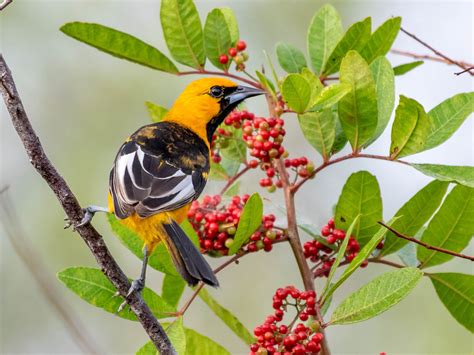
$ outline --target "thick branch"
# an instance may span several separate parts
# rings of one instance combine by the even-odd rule
[[[378,223],[386,228],[398,237],[404,239],[422,246],[423,247],[430,250],[434,250],[439,252],[457,257],[467,259],[473,261],[474,261],[474,257],[459,253],[454,252],[450,250],[445,249],[430,245],[415,238],[408,236],[405,235],[395,230],[391,227],[379,221]]]
[[[37,136],[31,125],[23,106],[10,71],[2,55],[0,55],[0,90],[4,99],[6,107],[10,114],[12,122],[23,144],[31,163],[55,194],[66,214],[72,223],[76,224],[81,220],[83,213],[79,204],[66,182],[58,172],[47,157]],[[130,285],[127,277],[113,258],[101,236],[91,224],[76,228],[79,234],[92,252],[103,272],[122,296],[126,295]],[[136,293],[127,298],[127,303],[135,314],[152,341],[161,354],[177,354],[165,332],[140,295]]]

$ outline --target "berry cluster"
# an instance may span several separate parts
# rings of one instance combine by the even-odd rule
[[[247,47],[246,42],[242,40],[238,40],[235,47],[232,47],[228,50],[228,54],[221,54],[219,57],[219,62],[224,65],[228,64],[229,60],[233,60],[235,62],[237,71],[241,71],[245,70],[245,63],[248,59],[248,54],[244,52]]]
[[[297,354],[318,353],[321,348],[320,344],[323,339],[323,334],[318,332],[319,326],[316,322],[310,322],[308,327],[304,323],[293,321],[289,325],[279,324],[283,319],[285,313],[292,307],[296,308],[297,318],[304,322],[308,320],[310,316],[316,316],[316,296],[314,291],[300,291],[293,286],[286,286],[288,287],[278,289],[273,297],[273,302],[274,314],[268,316],[263,324],[255,327],[254,332],[256,339],[256,343],[252,344],[250,348],[252,355],[257,354]]]
[[[250,195],[237,196],[233,196],[230,202],[227,206],[221,204],[221,196],[217,195],[211,196],[205,195],[201,202],[195,201],[192,204],[188,212],[188,218],[198,235],[202,252],[207,253],[212,256],[218,256],[227,255],[229,249],[234,242],[234,238],[243,208]],[[275,240],[280,240],[283,236],[283,232],[274,228],[275,217],[273,214],[263,215],[261,226],[252,234],[248,243],[243,246],[243,249],[250,252],[254,252],[262,249],[268,252],[272,250],[272,245]]]
[[[335,228],[334,220],[332,217],[325,226],[321,229],[321,233],[323,240],[319,241],[317,240],[309,241],[304,244],[304,251],[305,257],[311,260],[311,261],[320,265],[315,271],[315,276],[328,276],[332,265],[336,259],[330,256],[336,254],[346,236],[346,232]],[[360,246],[356,239],[351,234],[345,253],[345,261],[348,262],[352,261],[356,256],[360,249]],[[361,267],[366,267],[368,263],[367,259],[361,265]]]
[[[255,158],[248,163],[251,168],[256,168],[260,166],[260,169],[266,173],[267,177],[260,180],[260,185],[267,188],[270,192],[275,191],[276,187],[281,187],[282,185],[277,172],[273,166],[273,160],[287,155],[287,153],[282,145],[283,140],[286,133],[284,127],[284,121],[279,118],[273,118],[255,117],[253,121],[247,120],[242,123],[243,131],[243,138],[247,145],[250,151],[250,155]]]

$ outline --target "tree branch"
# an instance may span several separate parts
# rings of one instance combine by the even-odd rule
[[[287,170],[286,170],[283,159],[281,158],[276,161],[276,167],[279,173],[282,182],[284,194],[287,216],[287,221],[288,239],[299,269],[305,289],[315,291],[314,278],[305,257],[299,236],[296,218],[296,212],[294,195],[296,191],[292,189],[295,186],[290,183]],[[330,351],[326,335],[323,328],[320,329],[324,337],[321,346],[321,355],[330,355]],[[271,117],[278,117],[273,100],[270,95],[266,95],[269,111]],[[320,307],[316,305],[316,318],[321,326],[324,322],[324,321],[320,311]]]
[[[4,10],[7,6],[13,2],[13,0],[3,0],[3,1],[0,5],[0,11]]]
[[[392,157],[370,154],[365,154],[356,152],[352,152],[352,153],[324,162],[319,166],[315,168],[315,170],[307,177],[302,179],[296,184],[292,188],[293,193],[296,193],[301,186],[308,180],[312,178],[327,167],[334,164],[350,159],[357,158],[364,158],[380,160],[390,161],[399,163],[407,165],[411,165],[407,162],[402,160],[394,159],[390,158]]]
[[[405,235],[395,230],[391,227],[380,221],[378,223],[390,231],[395,235],[400,238],[404,239],[422,246],[427,249],[432,250],[433,250],[446,254],[461,258],[467,259],[471,261],[474,261],[474,257],[459,253],[454,252],[450,250],[445,249],[430,245],[415,238],[408,236]]]
[[[248,84],[259,89],[263,89],[260,83],[250,80],[234,74],[228,72],[220,71],[197,70],[196,70],[194,71],[178,72],[177,74],[178,76],[191,75],[212,75],[223,76],[238,80]]]
[[[20,138],[31,163],[47,183],[58,199],[67,216],[73,224],[77,224],[82,218],[83,212],[76,198],[65,181],[52,164],[46,155],[25,111],[9,69],[2,55],[0,55],[0,90],[4,99],[6,107],[11,117],[12,123]],[[130,287],[130,283],[127,277],[113,258],[101,236],[92,225],[88,224],[77,228],[79,234],[94,255],[102,271],[116,288],[121,295],[125,297]],[[134,292],[126,300],[131,309],[135,314],[152,341],[161,354],[177,354],[165,332],[140,295]]]
[[[452,59],[435,49],[431,46],[419,38],[415,35],[409,32],[402,27],[401,26],[400,30],[407,35],[412,38],[419,43],[430,50],[439,57],[443,59],[447,62],[457,66],[464,70],[467,69],[473,65],[465,65],[468,63],[463,63]],[[469,71],[470,75],[474,75],[474,73]]]
[[[222,195],[235,183],[238,179],[248,171],[250,170],[250,166],[247,164],[245,167],[236,174],[228,179],[225,185],[222,189],[219,194]]]
[[[413,58],[413,59],[417,59],[428,60],[442,63],[450,65],[455,65],[453,63],[442,58],[430,55],[420,54],[415,53],[407,51],[405,51],[397,49],[391,49],[390,52],[394,54],[400,55]],[[460,63],[465,66],[471,66],[473,65],[469,63],[464,61],[457,61]]]

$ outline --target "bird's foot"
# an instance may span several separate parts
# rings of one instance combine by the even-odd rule
[[[133,281],[132,280],[131,286],[128,291],[126,297],[127,299],[133,292],[141,293],[145,285],[145,281],[142,279],[138,279]],[[126,307],[127,303],[125,300],[119,307],[117,311],[118,314],[120,312]]]
[[[83,209],[84,215],[82,219],[79,223],[74,225],[72,221],[67,217],[64,218],[65,223],[64,229],[70,228],[72,226],[74,232],[78,227],[80,227],[90,223],[92,220],[96,212],[108,212],[108,209],[107,209],[103,207],[92,205],[89,206]]]

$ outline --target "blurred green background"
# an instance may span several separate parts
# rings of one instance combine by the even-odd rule
[[[108,173],[117,149],[125,137],[138,127],[149,122],[144,103],[146,99],[167,107],[192,78],[172,76],[111,57],[65,36],[57,29],[64,23],[75,20],[101,23],[130,33],[166,51],[159,22],[159,1],[153,1],[17,0],[0,14],[1,28],[1,51],[11,68],[24,104],[50,158],[68,182],[82,204],[106,204]],[[429,280],[424,279],[411,294],[393,309],[364,323],[329,328],[327,333],[333,354],[377,354],[382,351],[392,354],[469,353],[473,352],[473,337],[454,320],[438,299]],[[1,171],[0,186],[8,185],[25,234],[49,267],[47,277],[54,278],[57,271],[73,265],[96,266],[95,261],[81,239],[69,230],[63,231],[63,213],[50,190],[30,166],[5,110],[1,103]],[[55,311],[46,300],[7,240],[4,229],[0,228],[1,258],[0,349],[1,353],[76,353],[80,352]],[[332,2],[340,12],[346,28],[355,21],[372,15],[374,28],[391,16],[402,16],[404,27],[453,58],[473,61],[473,3],[469,1],[340,1]],[[252,254],[220,274],[221,289],[211,291],[220,302],[236,313],[249,329],[262,322],[271,311],[271,298],[276,288],[290,284],[302,286],[296,266],[288,245],[278,245],[272,253]],[[196,1],[202,20],[210,9],[217,6],[229,6],[234,9],[240,24],[241,37],[248,42],[250,58],[248,68],[259,69],[264,61],[262,50],[271,53],[275,63],[274,44],[278,41],[288,41],[304,49],[306,45],[306,30],[312,16],[323,1],[236,0],[232,1]],[[365,169],[376,175],[380,183],[384,201],[384,215],[387,219],[410,197],[430,180],[411,168],[383,162],[358,159],[345,162],[327,170],[304,186],[297,200],[299,217],[319,228],[331,215],[331,210],[346,179],[352,172]],[[123,320],[85,303],[56,281],[52,280],[75,316],[79,318],[104,353],[133,353],[148,340],[139,323]],[[454,94],[473,90],[470,75],[454,76],[457,68],[427,61],[423,66],[396,80],[396,92],[417,99],[427,110]],[[465,165],[473,164],[473,125],[470,119],[448,142],[437,148],[409,158],[410,161]],[[220,342],[233,353],[249,353],[247,349],[198,298],[187,313],[184,324]],[[94,219],[94,224],[102,233],[114,256],[131,278],[138,275],[140,262],[115,240],[103,215]],[[304,140],[294,117],[288,116],[286,147],[297,155],[305,155],[317,163],[321,160]],[[359,272],[338,290],[333,301],[334,306],[349,293],[388,269],[378,265],[369,265],[368,269]],[[421,53],[427,50],[400,33],[393,48]],[[471,263],[455,259],[435,270],[473,273]],[[388,129],[379,141],[369,148],[367,152],[388,154],[390,134]],[[253,172],[243,180],[243,192],[255,192],[260,172]],[[260,115],[266,115],[264,98],[249,101],[248,108]],[[278,211],[282,201],[280,193],[271,195],[265,211]],[[160,290],[161,276],[158,272],[149,271],[148,286]],[[389,55],[393,65],[412,61],[408,58]],[[211,181],[206,193],[216,193],[221,185]],[[472,244],[467,253],[474,254]],[[210,260],[216,266],[220,260]]]

